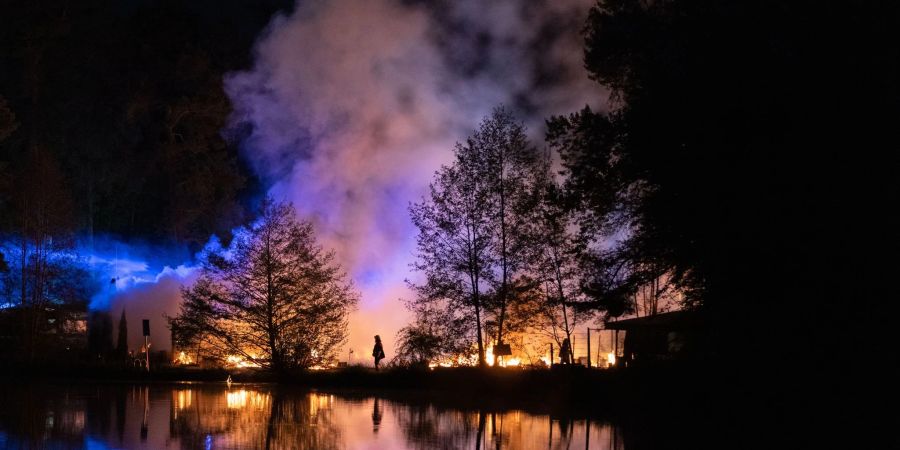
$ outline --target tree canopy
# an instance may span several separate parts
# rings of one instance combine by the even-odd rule
[[[609,306],[641,284],[666,273],[685,292],[687,300],[715,314],[719,345],[742,343],[752,349],[772,340],[753,339],[757,311],[795,319],[781,338],[819,355],[823,328],[810,315],[834,319],[846,313],[844,299],[863,295],[838,282],[850,274],[865,275],[853,262],[869,259],[849,256],[853,238],[872,233],[851,233],[860,217],[869,217],[860,199],[897,191],[885,185],[877,162],[886,149],[887,117],[896,117],[900,100],[896,86],[900,50],[888,43],[896,41],[896,7],[872,2],[849,5],[770,1],[602,0],[592,8],[585,29],[585,65],[590,77],[611,91],[610,112],[583,111],[549,120],[549,141],[560,153],[572,207],[581,212],[581,232],[594,239],[598,234],[620,238],[621,246],[602,255],[590,286],[599,300]],[[855,312],[866,311],[858,301]]]
[[[236,233],[233,243],[228,249],[210,249],[206,255],[201,276],[193,286],[183,290],[184,302],[179,315],[170,321],[176,346],[185,350],[199,347],[202,357],[223,361],[230,357],[237,357],[250,363],[279,371],[329,364],[346,338],[348,314],[358,302],[358,295],[339,266],[335,263],[333,254],[322,249],[316,242],[311,223],[297,220],[295,210],[290,205],[266,199],[261,206],[257,220]]]
[[[224,139],[222,132],[232,108],[223,88],[223,74],[249,64],[250,48],[257,34],[277,9],[286,8],[289,2],[267,1],[250,4],[210,2],[131,2],[114,7],[106,1],[89,0],[75,3],[51,0],[2,2],[0,16],[10,18],[0,30],[0,233],[15,229],[15,207],[2,180],[11,178],[17,184],[42,182],[22,175],[27,164],[26,154],[38,147],[59,163],[64,185],[71,193],[74,210],[73,225],[77,232],[90,235],[105,233],[124,237],[192,244],[197,249],[214,233],[225,235],[244,219],[244,196],[258,188],[237,151],[237,144]]]

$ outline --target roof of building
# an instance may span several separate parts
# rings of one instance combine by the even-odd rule
[[[605,328],[612,330],[626,330],[640,328],[664,328],[668,329],[691,328],[698,326],[703,322],[703,316],[699,311],[685,310],[680,310],[648,316],[606,322]]]

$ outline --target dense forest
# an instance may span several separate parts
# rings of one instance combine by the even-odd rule
[[[0,9],[4,25],[0,29],[0,217],[0,232],[18,232],[27,206],[24,199],[33,190],[55,185],[66,209],[54,213],[71,231],[87,236],[98,234],[200,245],[214,232],[226,233],[244,218],[245,199],[260,188],[236,150],[239,141],[222,135],[231,107],[222,85],[223,74],[249,65],[253,40],[277,10],[290,7],[290,2],[163,2],[90,0],[82,2],[54,1],[4,1]]]

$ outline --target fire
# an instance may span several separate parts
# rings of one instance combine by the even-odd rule
[[[469,366],[473,366],[477,364],[478,358],[478,354],[474,354],[467,356],[459,356],[454,359],[446,359],[430,362],[428,366],[431,370],[438,367],[449,368],[447,367]],[[522,359],[518,357],[506,356],[500,362],[500,367],[518,367],[523,364]],[[494,359],[492,349],[488,348],[485,354],[485,359],[488,366],[494,366]],[[542,356],[542,360],[549,364],[549,359]]]
[[[193,363],[193,359],[183,351],[181,351],[178,355],[173,362],[174,364],[179,365],[188,365]]]
[[[608,364],[611,366],[615,365],[616,359],[616,357],[614,353],[611,352],[606,355]]]
[[[437,367],[452,367],[453,365],[452,363],[444,361],[444,362],[437,363],[433,363],[433,362],[429,364],[429,368],[433,369]]]
[[[243,368],[256,368],[260,367],[260,365],[250,360],[248,360],[242,356],[236,355],[230,355],[226,357],[226,363],[232,367]]]

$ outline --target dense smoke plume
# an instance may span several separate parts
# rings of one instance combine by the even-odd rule
[[[418,2],[333,0],[299,3],[292,15],[275,17],[257,43],[253,69],[226,77],[226,89],[236,109],[228,135],[241,142],[242,150],[276,197],[292,201],[301,215],[313,220],[325,246],[333,248],[363,294],[362,305],[351,321],[351,347],[358,357],[367,357],[374,333],[390,338],[409,319],[398,299],[409,295],[404,284],[414,248],[415,232],[408,218],[407,205],[422,195],[435,170],[451,158],[454,141],[463,140],[492,108],[504,103],[527,124],[536,142],[540,142],[546,116],[574,111],[601,97],[581,68],[581,28],[591,2],[583,0],[533,2],[427,1]]]

